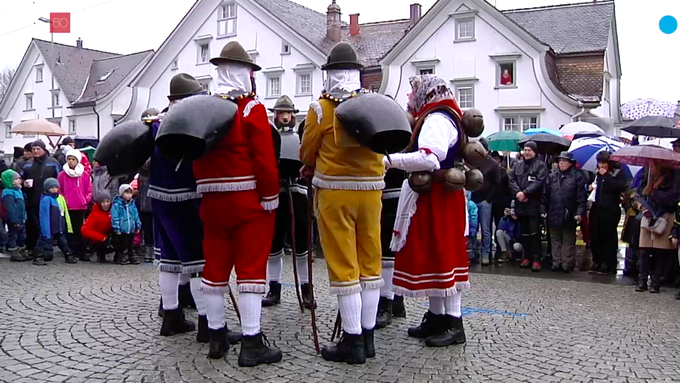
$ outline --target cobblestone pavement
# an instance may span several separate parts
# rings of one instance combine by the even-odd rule
[[[326,362],[314,354],[309,315],[299,313],[291,284],[285,284],[283,302],[280,306],[263,310],[263,328],[271,342],[283,350],[283,363],[248,369],[237,367],[238,346],[231,349],[225,360],[206,359],[207,345],[194,343],[194,334],[164,338],[158,335],[160,320],[157,316],[158,292],[156,272],[150,265],[128,266],[89,264],[65,265],[60,257],[50,265],[39,267],[0,260],[0,381],[13,383],[76,382],[366,382],[637,382],[680,381],[680,304],[667,289],[661,294],[637,293],[629,286],[502,275],[472,275],[473,289],[463,299],[467,345],[440,349],[428,349],[420,341],[406,337],[406,328],[419,322],[426,308],[425,300],[407,300],[408,319],[395,320],[393,327],[376,332],[377,357],[361,367]],[[324,344],[328,341],[335,316],[335,300],[329,297],[323,261],[316,261],[314,270],[317,289],[320,338]],[[230,326],[237,327],[236,319],[228,303]],[[286,260],[286,282],[292,283],[290,263]]]

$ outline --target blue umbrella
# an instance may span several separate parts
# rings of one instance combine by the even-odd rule
[[[597,162],[596,157],[598,152],[605,151],[613,153],[624,147],[625,144],[607,137],[595,137],[593,138],[581,138],[573,141],[569,150],[573,154],[574,158],[581,168],[593,172],[597,172]],[[635,174],[642,169],[641,167],[622,164],[622,169],[625,175],[632,179]]]
[[[561,137],[562,135],[557,131],[551,129],[545,128],[530,128],[532,129],[528,129],[523,132],[526,135],[532,135],[540,133],[544,133],[553,135]]]

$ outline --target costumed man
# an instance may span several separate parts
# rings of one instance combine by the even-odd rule
[[[163,311],[163,321],[160,334],[166,336],[193,331],[195,327],[194,323],[185,319],[183,309],[180,305],[180,284],[190,278],[190,290],[198,313],[199,325],[196,341],[205,343],[209,341],[207,326],[206,310],[200,289],[201,283],[201,275],[205,263],[202,248],[203,228],[199,213],[201,201],[196,185],[191,162],[186,160],[179,164],[161,155],[159,149],[155,147],[149,165],[149,190],[147,195],[151,200],[153,225],[154,251],[158,259],[159,279]],[[190,75],[182,73],[173,77],[170,82],[169,109],[185,98],[206,93],[200,83]],[[149,115],[144,121],[151,124],[153,138],[158,134],[164,114],[155,117]]]
[[[322,355],[325,360],[358,364],[365,363],[366,358],[374,357],[373,337],[380,291],[384,284],[381,275],[380,214],[381,214],[384,167],[381,161],[382,156],[361,145],[348,134],[335,115],[335,109],[341,103],[365,91],[361,89],[360,76],[361,65],[353,48],[348,43],[339,43],[331,51],[326,64],[321,67],[327,72],[322,97],[311,105],[306,120],[300,153],[300,157],[304,165],[301,173],[307,177],[312,176],[316,192],[315,212],[318,224],[321,244],[326,259],[330,281],[330,293],[338,296],[339,309],[342,320],[343,334],[339,344],[323,348]]]
[[[434,75],[421,75],[410,78],[411,91],[409,95],[408,110],[416,119],[411,143],[404,153],[395,154],[383,160],[386,167],[400,169],[411,173],[410,179],[403,182],[391,247],[396,253],[394,277],[394,288],[396,293],[412,298],[429,297],[429,310],[419,326],[408,329],[408,336],[425,339],[425,344],[430,347],[441,347],[465,342],[461,310],[462,291],[469,288],[466,246],[467,224],[466,201],[462,185],[466,183],[466,176],[458,167],[463,147],[467,139],[461,127],[462,113],[445,81]],[[420,178],[429,180],[427,188],[415,192]]]
[[[238,42],[232,41],[224,46],[219,57],[212,58],[210,62],[217,67],[217,87],[214,93],[237,106],[230,130],[214,146],[209,152],[193,163],[199,191],[203,196],[201,215],[204,225],[204,253],[206,260],[202,288],[206,302],[210,335],[209,357],[215,359],[223,357],[230,343],[226,335],[226,321],[223,294],[229,292],[230,273],[235,268],[238,287],[241,325],[243,336],[238,362],[241,367],[251,367],[264,363],[275,363],[282,359],[282,351],[264,344],[265,338],[260,327],[262,296],[266,290],[266,267],[274,232],[276,209],[279,203],[279,181],[273,136],[265,107],[257,100],[253,85],[253,72],[261,69]]]
[[[310,308],[308,260],[307,227],[307,185],[304,179],[298,174],[302,165],[299,159],[300,137],[295,131],[295,115],[298,111],[289,97],[285,95],[276,100],[275,107],[269,110],[274,112],[274,123],[280,135],[281,143],[279,166],[279,179],[280,183],[279,206],[276,212],[276,225],[267,267],[269,279],[269,292],[262,302],[263,307],[268,307],[279,304],[281,299],[281,286],[280,282],[282,274],[284,251],[284,243],[286,239],[295,243],[296,266],[298,274],[304,307]],[[289,190],[292,197],[292,212],[290,203]],[[293,236],[292,218],[295,224],[294,232],[295,238]]]

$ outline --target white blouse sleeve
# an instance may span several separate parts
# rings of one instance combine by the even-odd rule
[[[419,152],[394,154],[390,156],[391,163],[385,157],[384,162],[387,168],[397,168],[408,172],[429,171],[434,171],[440,169],[440,162],[445,159],[449,148],[457,142],[458,138],[458,134],[453,123],[446,117],[439,113],[435,113],[427,117],[422,126],[418,141]]]

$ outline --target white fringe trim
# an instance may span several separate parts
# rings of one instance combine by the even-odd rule
[[[374,280],[364,281],[360,281],[360,285],[363,290],[379,289],[385,285],[385,283],[382,277],[378,278],[380,279]]]
[[[229,285],[216,287],[207,285],[204,282],[200,287],[200,291],[205,294],[216,295],[222,295],[227,294],[231,290]]]
[[[258,105],[261,105],[261,102],[257,99],[253,99],[255,100],[252,100],[245,106],[243,114],[244,117],[248,117],[254,107]]]
[[[339,286],[331,286],[329,289],[329,293],[332,295],[337,295],[341,296],[354,294],[356,293],[360,293],[362,290],[361,284],[357,284],[357,285],[345,287]]]
[[[238,292],[241,293],[255,293],[264,294],[266,291],[266,286],[263,284],[256,284],[244,283],[242,284],[238,284]]]
[[[272,211],[277,209],[279,205],[279,201],[278,196],[273,200],[269,201],[262,200],[260,203],[263,208],[268,211]]]
[[[388,259],[383,258],[382,263],[382,267],[385,268],[394,268],[395,263],[395,259],[394,258]]]
[[[161,272],[175,273],[179,274],[183,273],[183,268],[181,264],[172,264],[164,263],[162,260],[159,262],[158,269]]]
[[[384,181],[358,181],[360,180],[352,181],[342,181],[324,180],[314,177],[312,182],[314,186],[321,188],[336,190],[365,191],[369,191],[380,190],[384,189]]]
[[[150,189],[147,194],[148,198],[149,198],[166,202],[182,202],[201,198],[201,195],[197,192],[171,193],[166,193]]]
[[[203,263],[198,265],[182,266],[182,274],[191,274],[204,272],[203,271],[205,264],[206,263]]]
[[[410,298],[440,297],[446,297],[453,296],[458,293],[464,290],[469,290],[471,286],[469,281],[465,282],[458,282],[453,285],[455,286],[445,289],[437,289],[411,290],[407,289],[403,287],[397,286],[393,286],[393,290],[397,296],[398,295]]]
[[[411,218],[416,214],[417,206],[418,194],[411,189],[408,183],[408,178],[402,182],[401,196],[398,203],[397,213],[390,248],[393,252],[398,252],[405,246],[409,229],[411,222]]]
[[[315,101],[310,104],[310,108],[317,114],[317,124],[321,124],[321,122],[323,118],[323,110],[319,102]]]
[[[205,193],[218,192],[228,192],[243,191],[252,190],[256,189],[256,181],[244,181],[246,182],[223,183],[217,183],[201,184],[197,186],[197,191],[201,194]]]

